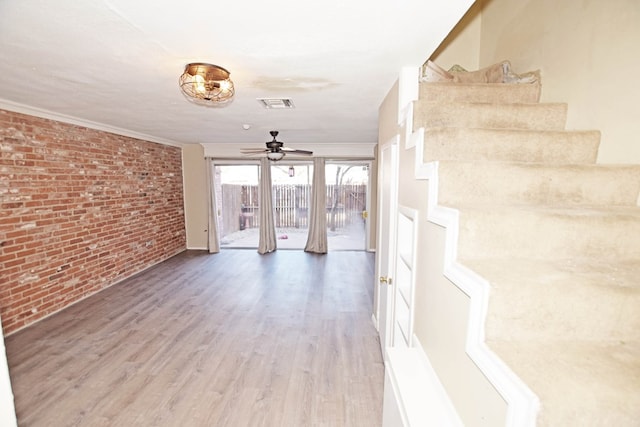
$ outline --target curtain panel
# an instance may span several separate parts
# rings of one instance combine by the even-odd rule
[[[325,158],[314,158],[314,168],[312,188],[311,213],[307,243],[303,251],[308,252],[324,254],[328,251],[327,231],[326,220],[326,192],[325,169]]]
[[[273,203],[270,161],[266,158],[262,158],[260,162],[259,197],[259,216],[260,220],[259,229],[259,239],[258,252],[261,254],[272,252],[276,250],[276,235],[274,221]]]
[[[212,160],[208,159],[206,163],[207,174],[208,200],[208,249],[209,253],[216,253],[220,252],[219,234],[217,216],[218,213],[215,192],[216,185],[214,175],[214,165]]]

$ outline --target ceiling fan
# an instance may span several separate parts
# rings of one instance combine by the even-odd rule
[[[275,140],[279,132],[277,131],[271,131],[269,132],[273,139],[265,143],[267,148],[265,149],[241,149],[241,154],[252,155],[266,153],[266,157],[270,160],[275,161],[281,160],[286,154],[305,155],[309,156],[313,154],[313,151],[302,150],[290,148],[286,148],[283,146],[283,142]]]

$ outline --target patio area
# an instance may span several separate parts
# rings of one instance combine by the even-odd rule
[[[330,251],[343,250],[365,250],[365,232],[364,223],[359,224],[353,224],[341,230],[327,232],[328,236],[328,246]],[[259,232],[258,228],[250,228],[244,230],[233,232],[221,238],[221,249],[234,248],[258,248]],[[307,229],[291,228],[276,228],[277,249],[292,249],[303,250],[307,240]]]

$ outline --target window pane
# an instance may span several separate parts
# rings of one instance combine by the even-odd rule
[[[274,219],[276,230],[277,245],[278,249],[303,249],[306,243],[309,224],[308,223],[310,211],[310,197],[313,172],[313,164],[288,164],[280,162],[273,164],[271,169],[274,203]]]
[[[218,209],[218,222],[221,248],[258,248],[258,236],[259,219],[258,210],[258,165],[216,165],[215,170],[215,178],[216,198]]]
[[[366,163],[350,163],[335,163],[327,164],[325,169],[327,189],[327,221],[329,250],[365,250],[366,237],[366,219],[364,213],[367,208],[367,188],[369,177],[369,169]]]

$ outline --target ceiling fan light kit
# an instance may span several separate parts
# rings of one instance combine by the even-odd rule
[[[185,66],[183,74],[179,77],[179,85],[182,92],[188,100],[196,104],[205,106],[222,107],[227,105],[232,101],[235,92],[233,83],[230,77],[229,71],[219,66],[206,63],[190,63]]]
[[[267,158],[272,161],[277,161],[282,159],[285,155],[285,153],[280,151],[270,151],[266,153]]]

